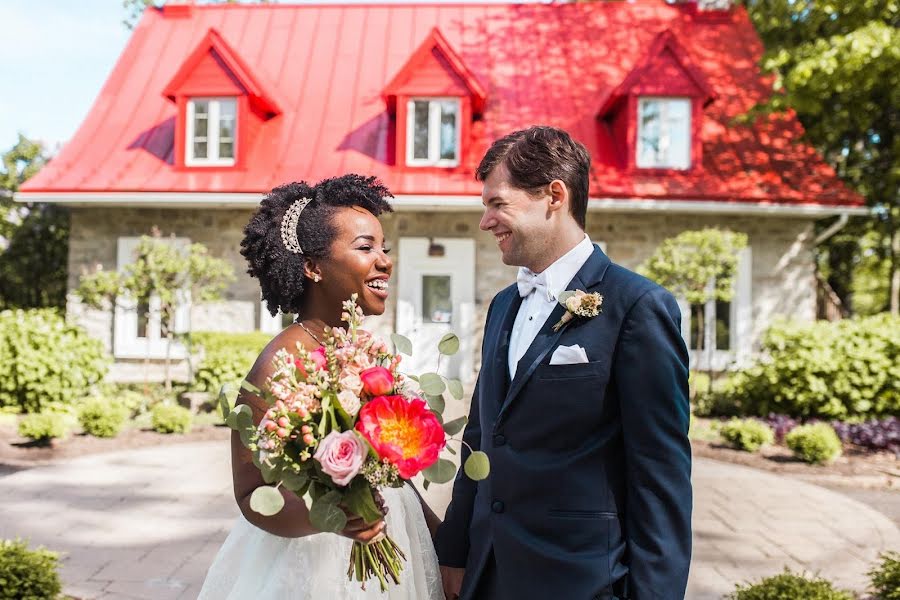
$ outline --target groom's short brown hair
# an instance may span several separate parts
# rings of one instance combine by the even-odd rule
[[[571,195],[570,212],[581,228],[585,228],[591,158],[586,148],[574,139],[564,130],[548,126],[535,126],[528,129],[514,132],[495,141],[488,150],[476,170],[476,179],[483,182],[500,163],[505,165],[510,175],[510,182],[516,187],[531,192],[537,192],[554,180],[560,180],[565,183]]]

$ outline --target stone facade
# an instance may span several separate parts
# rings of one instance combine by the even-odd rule
[[[632,269],[645,260],[662,240],[687,229],[717,226],[748,233],[751,250],[749,323],[744,324],[750,339],[742,341],[752,348],[773,318],[780,316],[811,320],[815,317],[815,288],[813,254],[814,226],[810,218],[698,215],[666,213],[639,214],[592,211],[588,215],[588,233],[594,241],[603,243],[612,260]],[[248,331],[259,327],[261,311],[257,283],[245,273],[245,263],[239,252],[243,227],[252,212],[247,209],[146,209],[122,208],[73,208],[69,258],[70,290],[76,286],[80,274],[100,263],[104,269],[117,269],[117,240],[121,237],[137,237],[150,231],[151,227],[206,245],[214,256],[225,258],[235,266],[236,280],[226,291],[224,302],[192,307],[191,324],[193,330]],[[501,263],[493,238],[479,229],[480,212],[399,212],[383,217],[385,234],[394,248],[401,237],[462,237],[475,239],[475,315],[473,331],[456,333],[480,340],[485,314],[493,295],[515,279],[516,270]],[[86,309],[70,294],[69,313],[112,351],[114,318],[112,310]],[[118,360],[112,377],[119,379],[136,379],[143,376],[143,360]],[[391,297],[385,315],[372,323],[372,328],[383,334],[393,329],[396,301]],[[477,370],[480,344],[473,345]],[[395,275],[402,259],[394,253]],[[153,378],[161,374],[154,361]],[[176,374],[186,373],[183,364]]]

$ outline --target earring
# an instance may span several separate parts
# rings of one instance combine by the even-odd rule
[[[315,283],[318,283],[320,280],[321,279],[319,275],[315,274],[317,275],[314,275],[313,279]]]

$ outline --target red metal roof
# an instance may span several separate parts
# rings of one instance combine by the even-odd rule
[[[587,146],[594,158],[592,197],[678,199],[859,205],[863,199],[846,188],[811,148],[799,141],[803,130],[793,115],[769,117],[749,127],[731,121],[767,95],[771,81],[760,76],[757,64],[763,49],[743,7],[712,19],[658,0],[547,5],[539,4],[240,5],[232,4],[199,6],[181,15],[148,9],[77,134],[45,168],[22,188],[29,192],[262,192],[289,180],[315,180],[349,171],[378,175],[395,194],[480,195],[481,187],[471,174],[492,139],[536,123],[564,127]],[[716,98],[705,108],[702,128],[703,168],[695,171],[657,173],[622,170],[610,128],[596,117],[601,107],[646,62],[655,42],[668,30],[683,63]],[[394,164],[389,152],[390,119],[383,93],[436,29],[460,72],[470,75],[486,96],[482,116],[472,124],[463,163],[459,169],[416,169]],[[277,106],[281,114],[262,122],[242,149],[246,154],[235,169],[177,168],[173,163],[177,108],[163,93],[202,44],[218,44],[255,94]]]

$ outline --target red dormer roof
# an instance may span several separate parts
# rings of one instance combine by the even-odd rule
[[[351,171],[379,176],[396,195],[440,196],[448,203],[461,196],[479,197],[482,185],[473,179],[474,168],[491,141],[514,130],[541,123],[563,127],[587,146],[594,159],[590,194],[596,198],[688,200],[787,204],[862,205],[862,199],[842,184],[828,165],[802,140],[803,130],[793,114],[765,118],[746,126],[734,120],[770,93],[771,83],[757,67],[763,48],[744,9],[740,6],[711,20],[663,0],[634,1],[544,4],[214,4],[198,6],[179,16],[148,8],[77,134],[45,168],[23,186],[24,198],[53,194],[209,194],[211,199],[233,193],[260,194],[287,180],[315,180]],[[702,147],[702,167],[688,172],[660,174],[625,168],[597,113],[607,101],[655,80],[665,87],[689,86],[706,103],[698,133]],[[408,169],[397,160],[392,133],[399,119],[390,114],[383,96],[420,80],[403,78],[427,63],[440,66],[445,77],[437,87],[451,84],[471,95],[481,117],[472,122],[460,165],[452,169]],[[179,168],[173,153],[178,107],[169,97],[187,91],[193,77],[214,67],[263,110],[282,114],[243,129],[246,144],[235,167],[205,170]]]

